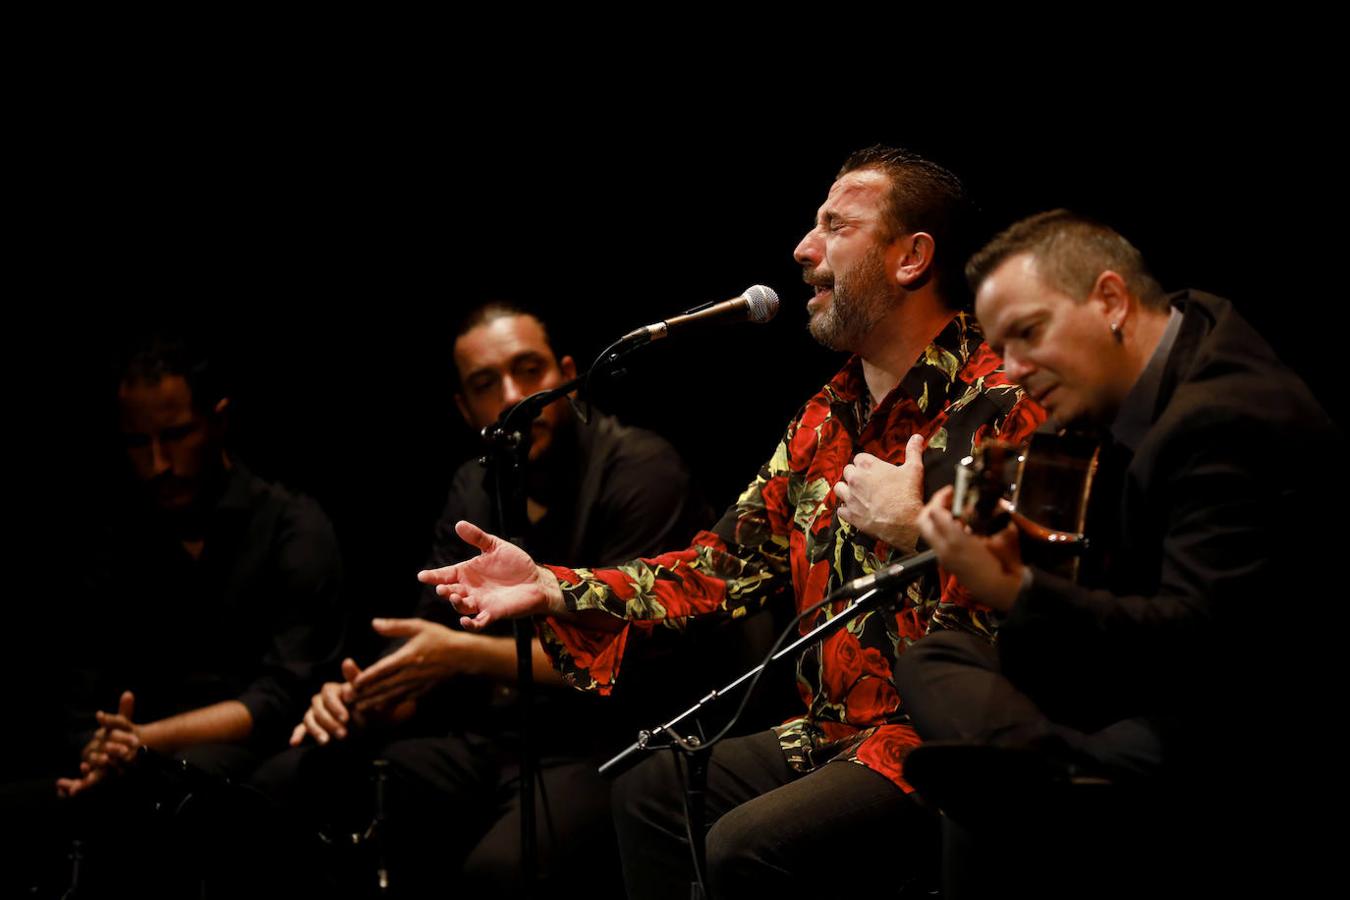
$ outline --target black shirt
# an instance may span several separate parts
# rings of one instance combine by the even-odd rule
[[[547,457],[530,467],[531,494],[547,504],[548,513],[525,533],[525,548],[538,561],[608,565],[683,544],[711,520],[711,510],[696,489],[682,460],[668,442],[651,432],[622,425],[613,418],[595,412],[589,425],[575,420],[557,432]],[[542,690],[537,718],[543,753],[574,752],[579,735],[592,750],[606,749],[631,736],[630,717],[623,703],[605,703],[571,690]],[[507,707],[513,691],[481,682],[476,693],[457,680],[419,702],[419,713],[432,716],[448,727],[501,736],[514,730],[517,713]],[[485,485],[486,469],[473,459],[458,469],[435,532],[426,568],[436,568],[463,561],[478,553],[455,535],[454,524],[462,518],[487,529],[491,518],[491,497]],[[459,616],[429,585],[422,591],[415,615],[458,629]],[[494,634],[510,634],[511,624],[502,622]],[[646,698],[662,712],[669,705]]]
[[[237,463],[224,477],[219,496],[204,522],[204,548],[194,560],[160,514],[138,497],[129,498],[92,530],[101,537],[70,607],[75,613],[67,740],[79,743],[94,728],[94,709],[115,710],[121,690],[136,693],[135,721],[148,722],[227,700],[243,702],[254,720],[250,743],[279,745],[339,656],[343,629],[340,556],[331,524],[315,502],[258,479]]]

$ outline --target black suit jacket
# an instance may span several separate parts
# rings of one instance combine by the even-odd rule
[[[1245,713],[1265,719],[1273,691],[1261,663],[1271,637],[1325,609],[1326,580],[1318,559],[1302,552],[1310,515],[1328,493],[1317,456],[1341,445],[1340,435],[1302,382],[1277,360],[1269,345],[1222,298],[1187,291],[1173,298],[1185,317],[1167,362],[1152,425],[1123,472],[1112,534],[1097,536],[1109,543],[1110,558],[1098,585],[1086,588],[1037,569],[999,634],[1003,671],[1054,720],[1090,731],[1122,718],[1149,717],[1164,723],[1161,730],[1189,735]]]

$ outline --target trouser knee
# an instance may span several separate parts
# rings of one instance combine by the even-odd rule
[[[675,762],[668,754],[659,754],[649,758],[614,781],[611,797],[611,807],[616,828],[623,835],[635,829],[644,830],[654,827],[668,828],[675,819],[683,822],[683,809],[680,797],[682,787],[675,766]]]
[[[744,804],[722,816],[707,834],[706,855],[709,880],[715,897],[747,896],[747,892],[765,884],[763,880],[786,868],[771,824],[748,812]]]

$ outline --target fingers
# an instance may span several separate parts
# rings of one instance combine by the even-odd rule
[[[103,727],[99,727],[94,733],[91,739],[81,751],[81,760],[86,761],[91,758],[91,756],[100,751],[101,747],[107,736],[107,729]]]
[[[426,620],[419,618],[377,618],[372,620],[372,628],[378,633],[385,636],[412,636],[425,629],[427,624]]]
[[[462,520],[455,525],[456,534],[464,541],[484,553],[494,550],[501,544],[500,540],[469,522]],[[461,566],[448,566],[437,569],[425,570],[418,573],[418,580],[427,584],[446,585],[455,583],[458,579],[458,572]]]
[[[316,716],[328,731],[340,738],[346,737],[344,724],[349,720],[350,715],[340,696],[341,685],[334,683],[327,683],[320,692],[321,703],[316,711]]]
[[[116,714],[106,713],[102,711],[95,711],[96,718],[105,733],[109,730],[114,729],[130,730],[134,728],[134,724],[127,717],[120,714]]]
[[[462,520],[456,523],[455,530],[458,536],[467,543],[483,552],[491,551],[499,543],[498,539],[469,522]],[[451,584],[457,581],[457,572],[460,566],[452,565],[439,568],[419,571],[417,577],[422,583],[440,585]]]
[[[99,710],[95,712],[95,716],[101,727],[96,734],[96,739],[105,735],[108,728],[134,729],[133,721],[135,700],[133,692],[129,691],[123,691],[119,698],[117,713],[110,713]]]
[[[308,735],[319,744],[326,744],[329,740],[328,732],[321,727],[316,720],[313,706],[305,712],[302,721],[302,726]]]
[[[905,462],[899,467],[901,477],[906,478],[910,491],[921,492],[924,472],[923,458],[924,440],[921,435],[916,434],[911,436],[906,445]]]
[[[291,734],[289,741],[290,747],[297,747],[302,743],[307,733],[307,725],[303,722],[296,725]]]
[[[1005,572],[1013,573],[1021,569],[1021,562],[1019,532],[1014,524],[1010,523],[986,541],[988,548],[998,560]]]
[[[355,701],[356,711],[363,712],[371,709],[392,705],[422,693],[423,680],[414,676],[405,674],[396,674],[361,691]]]
[[[949,540],[955,521],[950,512],[953,490],[948,486],[938,491],[920,513],[918,520],[920,532],[926,542],[941,555],[948,548]]]
[[[940,507],[933,510],[929,520],[933,537],[929,543],[941,554],[950,550],[962,540],[968,537],[965,528],[961,522],[953,517],[948,509]]]
[[[120,768],[131,764],[135,761],[137,752],[141,743],[134,733],[123,731],[114,731],[104,746],[107,763]]]
[[[329,681],[312,698],[310,707],[303,717],[302,726],[305,732],[320,744],[327,744],[332,737],[340,739],[347,737],[344,723],[351,717],[341,698],[341,688],[350,686]],[[296,740],[294,731],[291,740]]]
[[[489,612],[484,609],[473,616],[461,616],[460,623],[462,627],[471,632],[480,632],[489,626],[493,620]]]
[[[455,530],[458,536],[467,543],[484,552],[488,551],[494,548],[498,542],[497,538],[464,519],[456,523]]]
[[[457,584],[441,584],[435,589],[438,595],[448,600],[456,611],[466,616],[476,616],[482,611],[474,599],[465,593],[463,588]]]
[[[452,565],[434,569],[422,570],[417,573],[417,579],[422,583],[439,585],[452,583],[457,580],[456,570],[458,566]]]
[[[73,797],[97,783],[103,778],[102,771],[92,773],[81,778],[63,778],[57,779],[56,784],[58,795],[66,798]]]
[[[368,686],[379,682],[397,673],[411,662],[410,654],[405,652],[406,646],[382,658],[364,670],[358,678],[352,683],[354,688],[363,693]]]
[[[349,657],[342,661],[341,666],[341,673],[345,681],[349,684],[354,683],[361,674],[363,670]]]
[[[330,723],[327,727],[320,723],[320,717],[329,718],[324,714],[317,711],[312,705],[303,718],[303,727],[308,735],[321,745],[327,744],[331,739],[330,735],[336,731],[336,724]]]

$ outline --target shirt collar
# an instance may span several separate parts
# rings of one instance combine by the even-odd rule
[[[1139,377],[1129,391],[1110,429],[1113,438],[1132,452],[1138,448],[1153,421],[1167,360],[1175,343],[1183,317],[1178,309],[1173,306],[1161,337]]]
[[[958,312],[926,348],[897,385],[877,406],[877,410],[903,397],[911,398],[928,419],[946,406],[945,401],[974,350],[983,339],[973,318],[967,312]],[[831,389],[839,401],[854,402],[869,397],[863,373],[861,358],[855,354],[829,383]]]

